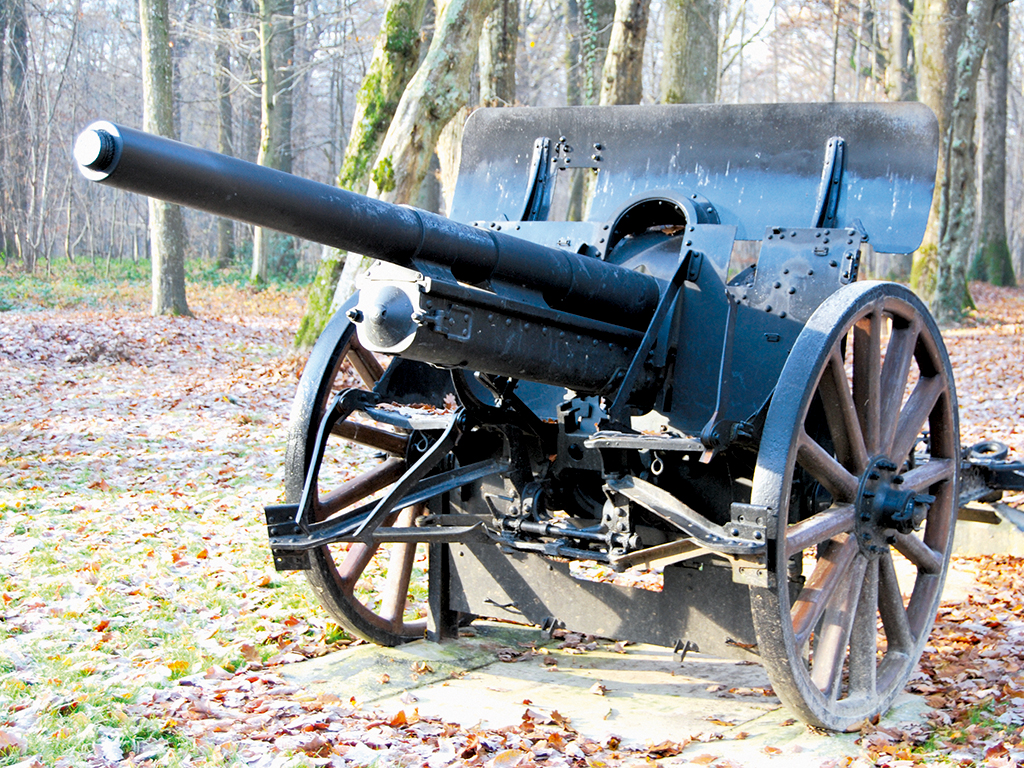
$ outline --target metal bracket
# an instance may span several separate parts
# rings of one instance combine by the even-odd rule
[[[366,535],[375,543],[390,541],[451,541],[478,540],[487,532],[479,521],[472,521],[467,525],[455,525],[443,520],[440,526],[418,526],[409,528],[377,527],[368,534],[357,536],[357,532],[366,522],[379,502],[372,501],[332,517],[323,522],[309,523],[297,533],[289,533],[281,526],[270,529],[270,542],[275,551],[303,551],[327,544],[345,541],[366,541]],[[391,511],[422,503],[484,478],[509,472],[509,463],[498,460],[485,460],[480,462],[450,470],[422,479],[401,498],[391,502]],[[285,511],[294,511],[298,505],[278,505]],[[294,523],[289,523],[287,530],[295,530]]]
[[[529,174],[530,184],[520,219],[524,221],[542,221],[547,220],[549,214],[555,177],[551,170],[551,139],[546,137],[539,137],[534,141],[533,155]]]
[[[840,137],[831,137],[826,146],[825,155],[821,178],[819,185],[813,218],[810,227],[815,228],[837,227],[836,214],[844,169],[845,147],[845,140]]]
[[[354,533],[355,538],[368,546],[373,545],[375,529],[380,526],[396,507],[397,503],[421,480],[454,448],[467,426],[466,412],[461,409],[455,413],[449,426],[438,439],[406,472],[385,497],[378,502],[370,515]]]
[[[701,545],[716,553],[732,555],[763,555],[766,549],[765,529],[736,524],[724,527],[716,524],[688,506],[667,491],[639,478],[628,476],[608,478],[607,485],[612,491],[617,492],[655,514],[690,536]]]
[[[549,639],[553,639],[556,631],[564,629],[566,626],[564,622],[559,620],[554,617],[548,616],[543,622],[541,626],[542,631],[546,633]]]
[[[735,502],[730,507],[731,519],[730,532],[737,531],[741,536],[753,538],[760,541],[765,541],[775,529],[776,516],[771,507]],[[731,560],[734,583],[762,587],[773,586],[774,575],[767,566],[767,547],[755,553],[736,555]]]
[[[279,505],[266,505],[264,509],[269,536],[283,535],[299,533],[299,528],[295,521],[296,505],[292,504],[283,504]],[[306,551],[287,550],[272,548],[272,555],[276,571],[310,570],[310,565]]]
[[[682,665],[688,652],[692,651],[699,653],[700,650],[697,644],[689,640],[685,641],[681,639],[676,642],[672,652],[679,655],[678,661],[680,665]]]
[[[466,341],[470,339],[472,334],[473,316],[474,311],[471,307],[461,306],[453,303],[430,312],[414,311],[411,316],[413,321],[418,325],[431,326],[432,330],[454,341]]]
[[[689,253],[689,261],[685,279],[688,282],[696,284],[698,281],[704,259],[703,253],[691,250]]]
[[[628,420],[628,403],[634,386],[661,329],[667,315],[685,281],[690,280],[691,266],[694,258],[702,259],[702,255],[688,247],[681,255],[671,281],[662,295],[641,343],[638,348],[608,410],[608,416],[613,422],[624,423]],[[699,261],[695,270],[699,274]]]
[[[589,157],[586,155],[586,151],[576,152],[576,148],[570,143],[567,136],[561,135],[555,149],[555,155],[550,162],[560,170],[575,168],[600,168],[604,160],[603,153],[605,149],[604,144],[599,141],[592,144]]]
[[[380,398],[375,394],[356,389],[349,389],[339,394],[325,413],[319,426],[312,460],[308,468],[301,498],[295,510],[293,520],[297,533],[306,530],[310,520],[315,495],[317,491],[317,479],[324,456],[328,437],[337,423],[348,418],[351,413],[361,407],[376,405]],[[270,531],[271,537],[275,535],[274,531]]]
[[[705,448],[700,461],[705,464],[710,462],[725,445],[715,445],[710,441],[719,421],[719,417],[722,412],[729,404],[733,341],[738,309],[738,303],[732,291],[726,289],[725,296],[727,304],[727,312],[719,368],[715,409],[701,433],[701,441]]]

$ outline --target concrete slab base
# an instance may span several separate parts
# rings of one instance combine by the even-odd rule
[[[367,645],[284,667],[280,673],[288,680],[316,692],[328,692],[390,716],[405,708],[469,727],[478,724],[493,728],[519,724],[527,708],[547,715],[556,710],[582,735],[602,742],[614,734],[625,744],[640,746],[690,738],[695,740],[672,764],[682,764],[699,755],[716,754],[743,765],[760,766],[783,756],[786,768],[818,767],[829,760],[861,755],[857,734],[820,733],[801,724],[771,695],[765,695],[771,683],[758,663],[716,659],[692,652],[682,660],[668,648],[642,644],[619,647],[608,641],[597,641],[597,648],[580,653],[564,647],[537,628],[490,622],[476,622],[456,641],[442,645],[418,641],[394,649]],[[883,720],[883,724],[922,723],[928,708],[921,697],[904,694]],[[959,602],[969,590],[974,573],[953,563],[943,599]]]
[[[1008,505],[997,502],[989,504],[974,502],[962,511],[956,527],[953,550],[954,554],[969,556],[1002,554],[1024,556],[1024,512]]]

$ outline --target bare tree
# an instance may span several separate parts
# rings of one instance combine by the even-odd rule
[[[295,37],[294,26],[295,9],[294,0],[259,0],[261,68],[261,132],[260,149],[257,162],[262,165],[290,173],[292,169],[292,67]],[[289,258],[289,254],[294,252],[293,238],[277,233],[268,232],[262,228],[255,228],[253,241],[251,280],[258,283],[267,281],[271,259],[279,262]]]
[[[479,48],[480,86],[480,103],[485,106],[512,106],[516,99],[516,59],[518,40],[519,8],[518,0],[496,0],[493,11],[485,20]]]
[[[565,51],[567,104],[571,106],[596,104],[598,100],[601,71],[610,39],[615,10],[615,0],[565,0],[563,8],[568,39],[568,44]]]
[[[415,200],[433,159],[438,138],[442,130],[469,100],[469,75],[474,64],[484,20],[492,10],[494,0],[449,0],[437,17],[435,31],[427,54],[405,89],[383,141],[375,164],[370,174],[369,195],[389,202],[404,203]],[[366,259],[348,259],[342,272],[335,301],[343,300],[354,292],[356,276],[366,267]]]
[[[171,138],[177,138],[174,126],[173,70],[169,34],[169,17],[167,0],[140,0],[139,9],[142,37],[143,103],[143,124],[146,131]],[[185,290],[183,219],[179,207],[150,197],[149,202],[149,224],[152,265],[152,314],[190,315]]]
[[[661,103],[709,103],[716,101],[719,60],[719,19],[721,8],[720,0],[665,0],[664,46],[665,50],[659,96]]]
[[[29,242],[28,230],[31,211],[29,183],[31,176],[29,168],[29,144],[27,90],[26,75],[29,55],[28,44],[28,25],[26,14],[25,0],[5,0],[3,6],[3,23],[6,33],[7,82],[3,98],[7,101],[3,108],[4,152],[7,166],[3,181],[3,204],[6,209],[5,250],[17,254],[27,272],[33,272],[37,255]]]
[[[885,61],[880,41],[878,13],[875,6],[876,0],[859,0],[857,27],[854,42],[854,55],[853,68],[856,76],[854,100],[875,100],[877,89],[884,83]]]
[[[891,98],[900,101],[916,100],[916,93],[913,60],[913,38],[911,32],[912,26],[913,0],[890,0],[889,56],[886,74],[886,88]]]
[[[357,96],[351,132],[338,178],[339,187],[362,193],[367,191],[370,172],[400,99],[419,62],[420,44],[420,29],[427,0],[389,0],[380,29],[375,41],[372,60]],[[347,274],[342,275],[347,256],[338,250],[325,248],[310,292],[307,312],[302,321],[296,339],[297,345],[312,345],[329,319],[334,307],[350,295],[363,258],[351,257]]]
[[[0,128],[5,128],[7,124],[7,93],[5,85],[6,59],[6,46],[8,22],[11,0],[0,0]],[[7,216],[0,216],[0,249],[6,261],[10,246],[8,240],[9,220]],[[6,174],[0,172],[0,200],[5,202],[8,198],[8,185],[5,178]],[[6,169],[6,141],[0,141],[0,168]]]
[[[601,105],[626,104],[640,104],[643,92],[642,74],[644,46],[646,39],[649,8],[649,0],[617,0],[608,52],[602,72],[600,100]]]
[[[952,112],[954,80],[956,71],[955,58],[963,35],[968,0],[917,0],[915,7],[915,57],[917,65],[917,88],[919,99],[931,108],[937,118],[941,143],[946,140]],[[937,269],[937,258],[940,235],[939,225],[942,194],[941,186],[937,181],[929,221],[922,245],[914,255],[911,283],[918,292],[925,296],[934,294]],[[948,153],[940,149],[938,160],[937,180],[945,179]]]
[[[973,279],[986,280],[996,285],[1011,286],[1016,284],[1006,233],[1006,154],[1009,41],[1009,4],[1001,1],[997,7],[990,40],[985,57],[984,99],[981,124],[982,134],[982,180],[979,219],[978,249],[972,265],[971,275]]]
[[[977,114],[977,82],[989,35],[997,0],[971,0],[965,19],[965,28],[956,55],[953,81],[954,93],[946,129],[940,139],[940,156],[944,156],[943,170],[937,181],[940,197],[938,225],[937,272],[934,288],[928,296],[932,311],[940,322],[957,321],[970,301],[966,280],[966,272],[971,253],[975,216],[975,181],[976,165],[974,131]]]
[[[449,0],[437,19],[435,32],[429,49],[424,60],[403,93],[371,174],[370,194],[383,200],[403,202],[414,198],[428,170],[439,132],[469,99],[469,76],[474,63],[484,19],[490,13],[494,0]]]
[[[231,59],[227,36],[230,29],[230,15],[228,9],[228,0],[215,0],[215,16],[217,27],[221,34],[217,41],[215,52],[215,76],[216,96],[218,104],[218,152],[234,156],[233,115],[231,95]],[[216,264],[220,268],[226,268],[234,259],[234,222],[226,218],[219,218],[217,228]]]

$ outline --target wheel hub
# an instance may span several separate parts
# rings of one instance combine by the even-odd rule
[[[896,533],[907,534],[919,529],[927,516],[930,504],[936,500],[934,496],[917,493],[914,489],[904,487],[904,478],[899,473],[899,468],[888,456],[881,455],[871,460],[861,478],[856,501],[857,522],[856,531],[861,551],[868,557],[877,557],[893,543]]]

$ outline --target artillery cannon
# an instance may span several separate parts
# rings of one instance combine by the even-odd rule
[[[292,410],[286,461],[286,503],[265,508],[276,568],[305,571],[320,600],[341,624],[368,640],[389,646],[425,635],[445,640],[469,617],[488,616],[762,661],[780,698],[810,724],[844,730],[888,708],[917,664],[937,610],[960,503],[1000,487],[1024,488],[1021,465],[968,460],[960,445],[954,378],[939,331],[919,298],[899,284],[856,281],[862,243],[884,252],[908,253],[920,244],[931,204],[938,130],[932,113],[916,103],[478,110],[466,125],[451,219],[385,203],[104,122],[89,127],[76,144],[75,157],[88,178],[378,258],[353,298],[331,320],[311,353]],[[662,572],[663,588],[655,592],[577,578],[587,562],[616,572],[645,566]],[[585,221],[558,220],[559,196],[572,169],[589,177],[593,196]],[[736,267],[737,241],[761,241],[756,263]],[[426,596],[413,575],[427,570]]]

